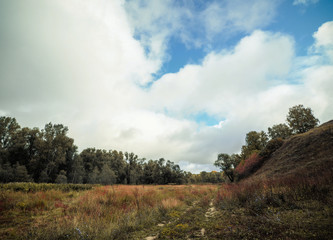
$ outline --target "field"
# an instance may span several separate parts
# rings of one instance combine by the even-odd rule
[[[318,176],[312,176],[300,175],[282,179],[253,181],[246,181],[236,184],[210,185],[144,185],[138,186],[120,185],[106,186],[92,185],[86,186],[82,185],[32,184],[2,184],[0,196],[0,236],[4,239],[157,239],[330,239],[333,234],[333,210],[332,171],[327,171]]]

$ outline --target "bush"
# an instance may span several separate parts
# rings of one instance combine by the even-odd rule
[[[284,142],[282,138],[277,138],[269,141],[264,149],[260,151],[259,156],[265,159],[269,158],[273,152],[274,152],[282,146]]]
[[[78,191],[89,190],[96,186],[100,186],[99,185],[85,184],[60,184],[40,183],[8,183],[6,184],[0,184],[0,190],[10,190],[15,191],[30,192],[34,192],[52,190],[58,190],[66,192],[68,192],[72,190],[74,191]]]
[[[237,166],[235,170],[238,175],[239,179],[243,178],[248,176],[259,168],[259,166],[261,166],[263,158],[256,153],[252,153],[248,158],[243,161]]]

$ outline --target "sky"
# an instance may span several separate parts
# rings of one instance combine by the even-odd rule
[[[69,136],[73,138],[80,151],[88,147],[133,152],[142,158],[153,159],[165,158],[179,164],[183,170],[194,172],[217,170],[213,165],[219,153],[238,153],[245,140],[246,132],[266,130],[275,124],[284,123],[290,107],[301,104],[312,109],[315,116],[323,123],[333,118],[333,1],[329,0],[195,0],[128,0],[50,0],[0,0],[0,116],[13,116],[23,126],[43,128],[46,123],[63,124],[69,127]]]

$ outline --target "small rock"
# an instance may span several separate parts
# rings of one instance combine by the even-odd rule
[[[153,240],[157,238],[157,236],[150,236],[145,238],[147,240]]]

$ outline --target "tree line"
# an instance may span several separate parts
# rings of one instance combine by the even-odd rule
[[[235,154],[219,153],[214,165],[220,168],[224,173],[228,180],[232,182],[238,179],[244,178],[259,168],[267,158],[283,144],[283,141],[293,135],[297,134],[304,133],[315,127],[319,124],[319,120],[314,116],[311,108],[307,108],[300,104],[290,108],[285,123],[278,124],[268,128],[267,134],[265,131],[256,132],[258,131],[251,131],[245,135],[245,145],[242,146],[239,154]]]
[[[180,169],[179,165],[163,158],[156,160],[147,160],[139,157],[133,153],[124,152],[115,150],[108,150],[92,148],[88,148],[79,153],[73,139],[68,136],[68,127],[58,124],[47,123],[43,129],[35,128],[21,127],[17,122],[15,118],[2,116],[0,119],[0,182],[25,182],[48,183],[80,183],[103,184],[165,184],[172,183],[179,184],[187,182],[188,173]]]

